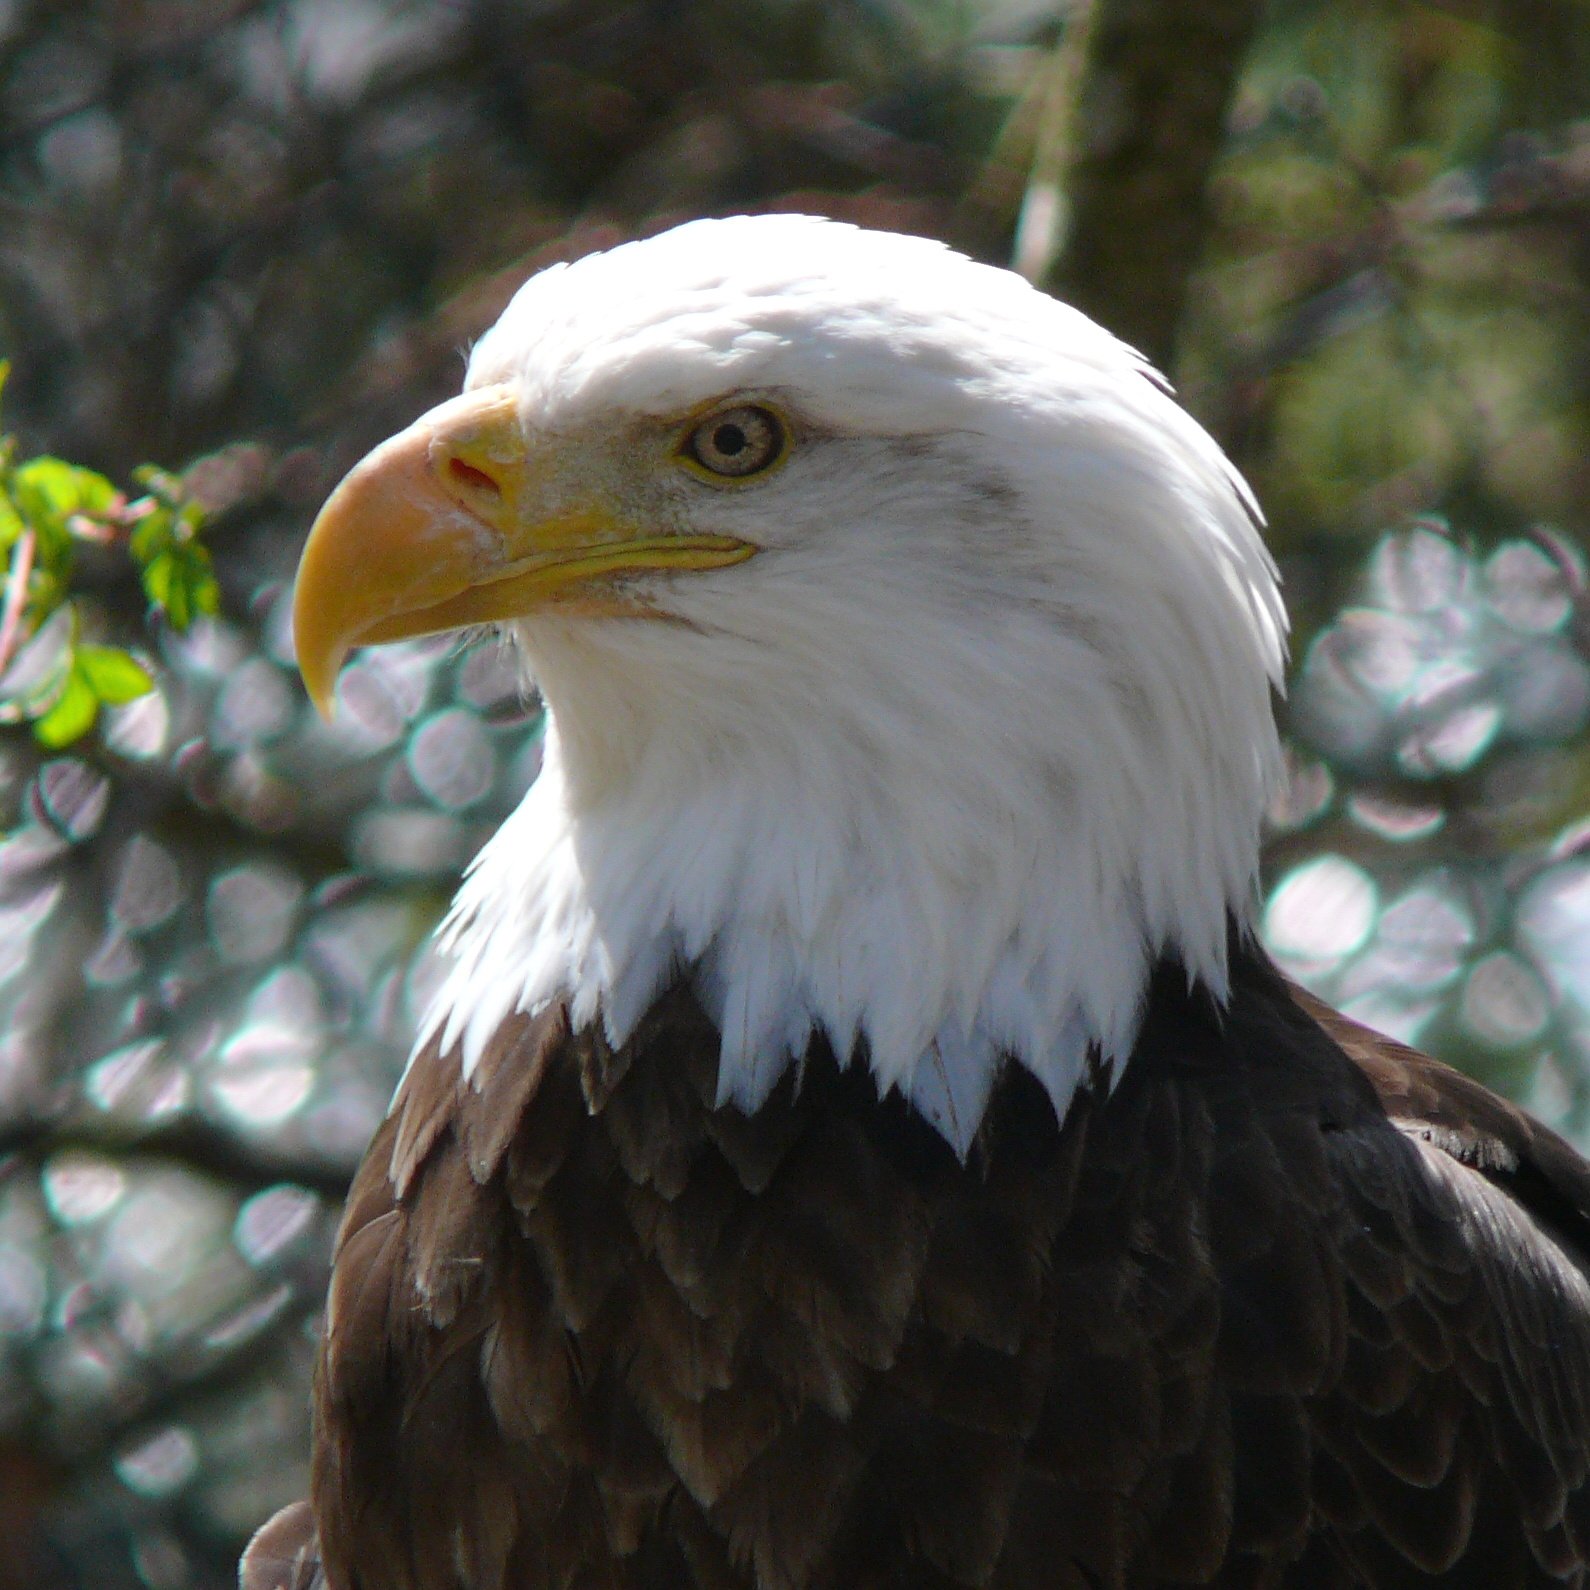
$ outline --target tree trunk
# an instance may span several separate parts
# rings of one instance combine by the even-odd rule
[[[1068,244],[1049,285],[1164,367],[1170,365],[1190,274],[1198,262],[1205,229],[1208,175],[1221,145],[1227,104],[1262,9],[1261,0],[1099,0],[1082,107],[1082,151],[1068,178],[1073,219]]]

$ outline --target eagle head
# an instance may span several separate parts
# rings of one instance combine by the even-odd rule
[[[550,714],[542,776],[472,866],[442,936],[453,963],[427,1026],[470,1069],[504,1016],[558,999],[620,1043],[670,982],[687,977],[722,1034],[719,1097],[752,1111],[816,1034],[907,1096],[964,1154],[999,1066],[1014,1059],[1042,1079],[1061,1115],[1090,1061],[1123,1064],[1135,1038],[1148,970],[1165,955],[1222,998],[1228,927],[1251,910],[1262,811],[1279,761],[1269,692],[1280,683],[1286,622],[1252,498],[1230,463],[1141,357],[1075,310],[933,241],[785,214],[695,222],[532,277],[472,352],[463,391],[369,454],[327,501],[303,554],[293,618],[301,670],[323,711],[350,648],[438,631],[496,625],[511,641]]]

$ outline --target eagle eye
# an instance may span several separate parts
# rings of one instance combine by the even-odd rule
[[[718,411],[699,423],[687,436],[681,455],[711,475],[732,481],[762,473],[782,460],[788,448],[788,429],[780,417],[768,408],[758,405],[742,405]]]

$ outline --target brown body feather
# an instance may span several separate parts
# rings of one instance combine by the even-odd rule
[[[1061,1126],[1033,1078],[1008,1067],[966,1165],[896,1098],[879,1101],[866,1070],[815,1049],[753,1118],[714,1107],[717,1037],[686,992],[669,994],[619,1053],[553,1011],[511,1023],[466,1084],[451,1057],[422,1053],[358,1175],[341,1236],[316,1397],[314,1513],[331,1590],[573,1590],[573,1586],[1099,1590],[1178,1586],[1352,1590],[1581,1586],[1590,1557],[1590,1169],[1561,1141],[1457,1074],[1297,998],[1257,952],[1241,948],[1224,1016],[1169,967],[1155,978],[1140,1044],[1116,1089],[1084,1091]],[[314,1548],[302,1513],[269,1549],[308,1584]]]

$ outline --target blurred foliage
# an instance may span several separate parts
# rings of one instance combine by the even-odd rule
[[[536,776],[542,717],[496,646],[417,642],[363,654],[342,674],[335,732],[313,715],[292,666],[287,583],[312,510],[359,453],[457,386],[465,349],[534,269],[702,213],[794,207],[936,235],[1028,270],[1170,359],[1185,397],[1261,488],[1297,626],[1288,787],[1271,816],[1264,932],[1291,971],[1365,1020],[1437,1049],[1590,1143],[1590,604],[1583,553],[1590,488],[1590,10],[1541,0],[1219,0],[541,0],[0,0],[0,349],[13,361],[5,414],[18,439],[0,462],[0,713],[32,727],[0,736],[0,1525],[0,1586],[220,1587],[250,1526],[306,1485],[306,1389],[331,1234],[347,1178],[388,1099],[436,972],[426,939],[462,864]]]
[[[1004,109],[967,57],[965,8],[958,3],[797,0],[600,0],[532,5],[482,0],[126,0],[76,4],[12,1],[0,70],[7,135],[0,143],[0,337],[16,362],[14,416],[46,430],[56,450],[116,474],[146,457],[185,459],[242,435],[323,446],[346,388],[399,387],[423,373],[441,389],[457,380],[457,353],[534,265],[698,212],[874,191],[871,215],[939,229]],[[289,495],[310,500],[324,477],[302,458]],[[378,434],[385,415],[365,413],[354,428]]]
[[[0,435],[0,551],[9,561],[0,611],[0,722],[31,722],[34,738],[47,749],[62,749],[91,732],[103,706],[122,706],[154,690],[150,669],[126,648],[85,639],[83,606],[72,595],[80,545],[123,549],[136,569],[153,619],[184,633],[195,617],[218,611],[219,590],[209,553],[200,538],[210,507],[179,478],[148,464],[133,471],[146,493],[132,501],[95,471],[46,455],[15,463],[15,438]],[[10,370],[0,361],[0,391]]]
[[[1582,532],[1590,465],[1589,310],[1585,274],[1590,208],[1590,45],[1590,18],[1580,7],[1498,6],[1477,10],[1348,0],[1348,4],[1280,4],[1256,43],[1230,113],[1231,131],[1211,181],[1215,225],[1182,334],[1180,372],[1188,399],[1229,441],[1266,502],[1283,553],[1322,535],[1361,535],[1408,513],[1445,505],[1472,532],[1496,533],[1540,517]]]

